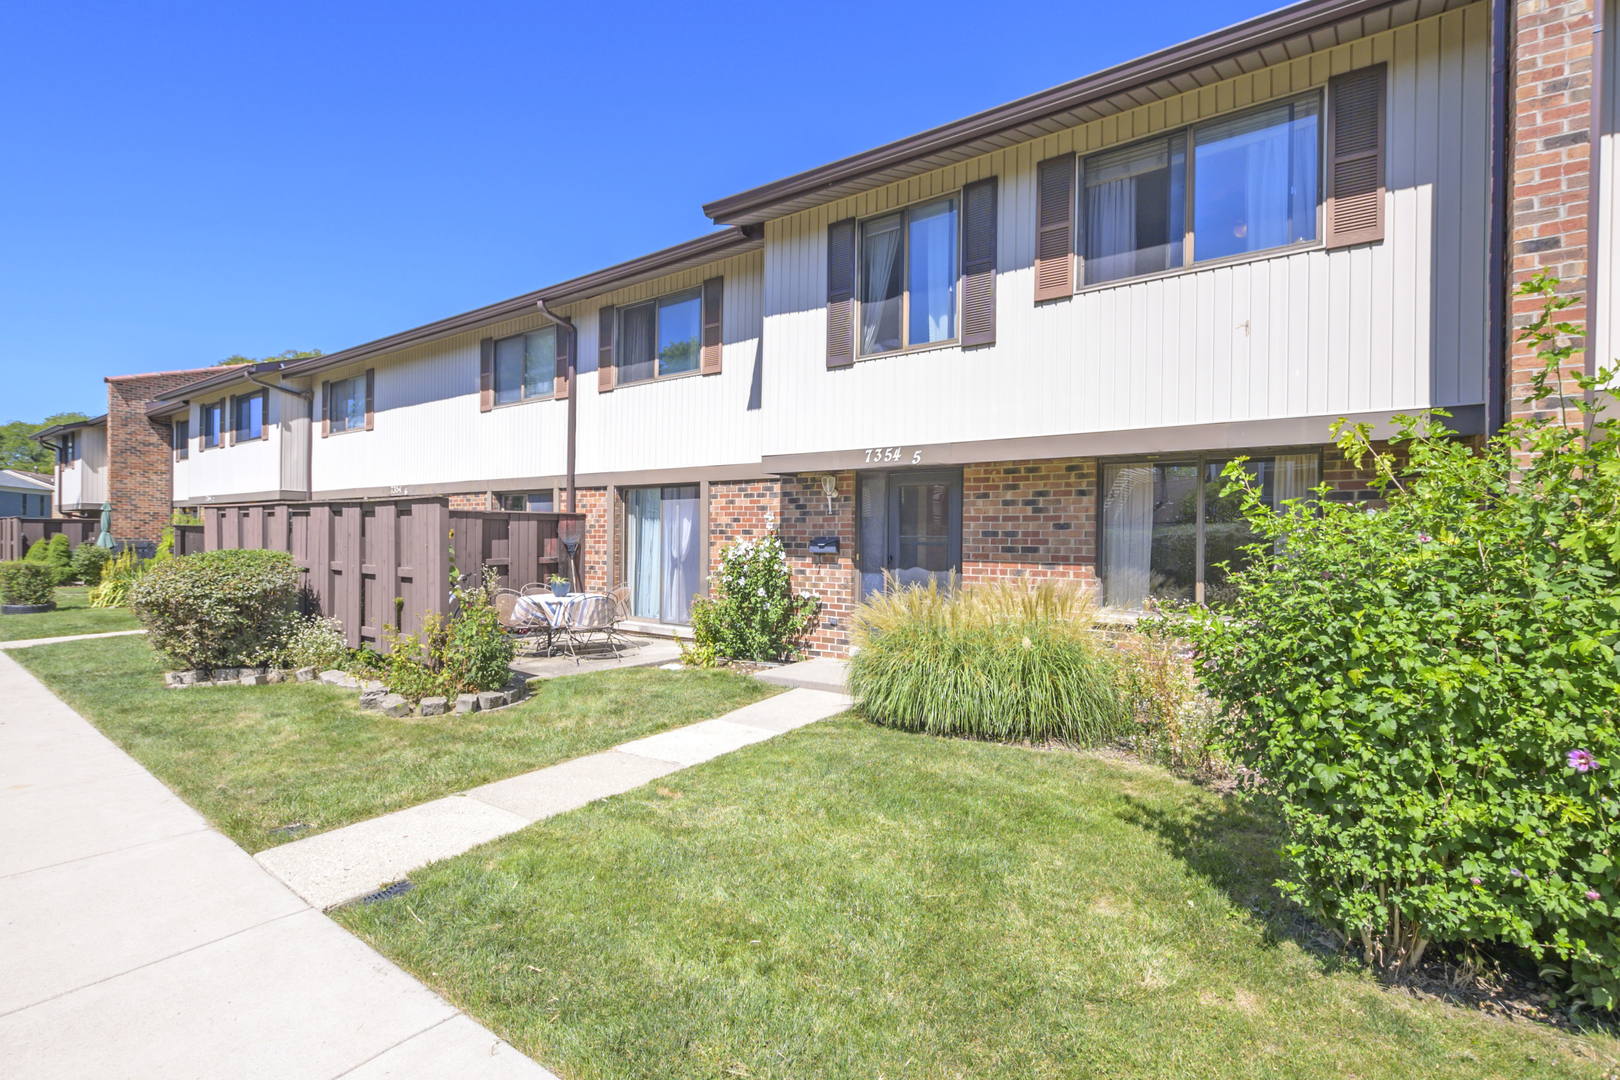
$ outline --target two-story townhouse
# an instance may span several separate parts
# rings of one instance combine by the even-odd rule
[[[1502,0],[1311,0],[954,123],[712,203],[704,209],[727,232],[266,376],[310,400],[306,482],[226,483],[175,467],[178,501],[439,493],[485,505],[560,507],[565,490],[591,515],[588,583],[632,585],[639,615],[678,625],[726,543],[777,525],[806,587],[826,604],[814,647],[832,653],[846,647],[848,610],[888,575],[905,583],[954,572],[969,581],[1019,573],[1094,581],[1109,604],[1134,608],[1150,598],[1218,601],[1245,533],[1218,474],[1238,454],[1271,501],[1303,495],[1322,480],[1353,500],[1367,485],[1331,448],[1330,427],[1344,417],[1387,435],[1397,414],[1441,407],[1462,436],[1492,431],[1510,411],[1528,359],[1509,348],[1512,285],[1542,266],[1558,270],[1570,291],[1615,289],[1587,253],[1586,223],[1606,191],[1586,133],[1610,131],[1600,106],[1613,87],[1591,63],[1599,22],[1582,0],[1509,6]],[[203,401],[181,410],[195,445]]]

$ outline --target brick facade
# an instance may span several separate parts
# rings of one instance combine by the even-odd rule
[[[963,470],[962,577],[970,583],[1020,575],[1097,581],[1097,470],[1095,460],[1059,459],[970,465]]]
[[[1512,259],[1507,282],[1511,290],[1544,269],[1559,276],[1561,294],[1582,296],[1584,301],[1565,310],[1562,317],[1578,325],[1587,319],[1585,296],[1588,273],[1588,219],[1591,172],[1591,96],[1593,65],[1593,0],[1522,0],[1516,9],[1510,130],[1511,159],[1508,216]],[[1524,415],[1530,377],[1540,368],[1535,355],[1512,342],[1505,381],[1508,417]],[[1534,299],[1513,298],[1511,311],[1514,331],[1532,318],[1540,306]]]
[[[206,369],[107,377],[108,392],[107,435],[107,487],[114,538],[118,541],[157,543],[171,516],[173,484],[171,430],[168,424],[148,419],[145,409],[148,404],[210,372]]]

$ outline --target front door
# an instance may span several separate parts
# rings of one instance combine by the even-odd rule
[[[631,610],[635,617],[681,625],[690,621],[690,602],[700,588],[702,539],[698,534],[700,493],[697,484],[629,489],[625,492],[625,579],[631,590]]]
[[[863,598],[883,589],[885,574],[900,587],[936,580],[943,586],[961,570],[962,475],[954,471],[903,471],[860,473],[858,500],[859,561]]]

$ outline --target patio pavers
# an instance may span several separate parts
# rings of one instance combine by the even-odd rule
[[[53,1080],[93,1076],[162,1080],[247,1076],[277,1080],[445,1076],[540,1080],[556,1079],[295,896],[8,657],[0,654],[0,886],[0,955],[6,975],[0,994],[0,1056],[7,1080]]]
[[[312,906],[327,908],[358,899],[427,865],[592,801],[632,790],[657,778],[846,710],[851,700],[840,694],[798,688],[706,721],[625,743],[608,752],[590,755],[262,851],[255,858]]]

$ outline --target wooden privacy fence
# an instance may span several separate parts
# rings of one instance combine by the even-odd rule
[[[65,532],[74,548],[85,542],[94,542],[100,534],[100,518],[83,519],[7,517],[0,519],[0,562],[22,558],[27,548],[42,539]]]
[[[367,645],[386,652],[385,627],[404,633],[418,632],[424,615],[445,613],[450,599],[452,566],[470,582],[482,579],[486,567],[493,569],[500,585],[517,589],[558,572],[578,583],[583,549],[576,551],[572,574],[558,534],[558,522],[583,514],[453,511],[444,499],[201,507],[202,550],[261,549],[288,551],[302,572],[302,585],[312,609],[340,620],[349,647]],[[176,528],[176,554],[180,554],[182,528]],[[185,538],[188,552],[194,538]]]

